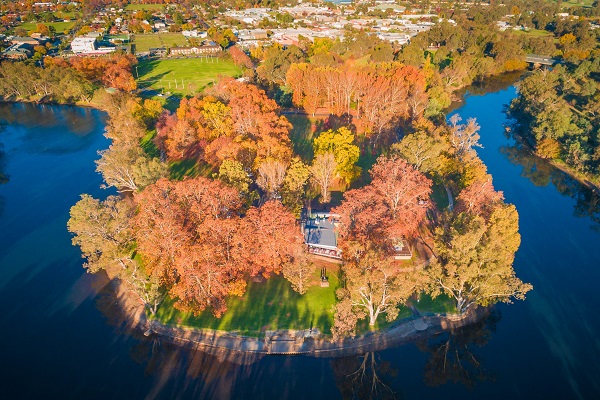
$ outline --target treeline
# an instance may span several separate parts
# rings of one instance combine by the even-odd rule
[[[40,100],[58,103],[90,102],[95,91],[101,87],[108,87],[123,91],[131,91],[137,87],[131,71],[137,61],[133,56],[122,54],[115,54],[105,57],[73,57],[68,60],[56,57],[44,57],[44,68],[25,62],[18,62],[4,61],[0,63],[0,97],[4,100]]]
[[[552,70],[536,71],[519,83],[519,94],[510,106],[510,114],[518,124],[514,132],[527,141],[540,157],[561,161],[597,184],[600,176],[600,136],[597,129],[600,124],[600,111],[598,75],[600,71],[600,58],[597,57],[580,63],[554,67]]]
[[[426,93],[426,80],[424,74],[416,68],[398,63],[380,63],[369,65],[363,65],[347,62],[336,67],[321,67],[305,63],[292,64],[287,72],[286,83],[293,92],[293,103],[305,109],[307,113],[314,115],[319,108],[324,108],[325,113],[339,116],[353,114],[358,118],[362,128],[367,134],[381,134],[399,121],[414,120],[422,116],[428,105],[428,97]]]

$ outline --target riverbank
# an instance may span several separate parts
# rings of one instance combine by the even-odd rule
[[[600,183],[591,181],[593,178],[576,170],[567,164],[563,160],[557,159],[549,159],[543,157],[536,152],[534,146],[528,141],[526,137],[521,134],[518,129],[510,129],[510,132],[519,145],[523,146],[531,155],[543,161],[548,163],[553,167],[561,171],[584,186],[600,194]]]
[[[399,321],[390,327],[378,331],[336,341],[314,329],[265,331],[264,337],[250,337],[231,332],[163,324],[147,317],[144,305],[129,292],[126,286],[113,279],[110,283],[116,301],[125,316],[127,328],[144,334],[144,336],[154,338],[187,348],[200,350],[211,354],[223,356],[227,354],[232,355],[256,356],[279,355],[305,355],[315,357],[335,357],[359,354],[369,351],[376,351],[427,338],[476,323],[488,314],[489,309],[481,307],[474,308],[462,315],[442,315],[438,314],[420,315]]]

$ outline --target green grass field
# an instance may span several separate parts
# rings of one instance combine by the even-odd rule
[[[126,6],[125,10],[127,11],[148,10],[161,10],[164,8],[165,4],[130,4]]]
[[[433,299],[429,295],[425,294],[420,294],[418,301],[413,301],[412,304],[420,311],[424,313],[454,314],[457,313],[455,300],[451,298],[444,294],[440,295]]]
[[[209,309],[196,317],[189,313],[183,313],[172,307],[173,301],[168,299],[160,308],[156,317],[163,323],[189,326],[227,331],[237,331],[245,335],[258,336],[266,330],[287,329],[301,329],[316,328],[325,333],[330,333],[330,329],[333,323],[333,313],[332,308],[335,303],[335,292],[339,284],[336,272],[328,272],[330,286],[324,289],[318,284],[320,277],[320,269],[316,268],[311,279],[311,286],[303,296],[292,290],[290,283],[281,276],[273,276],[265,282],[256,283],[250,281],[245,294],[241,297],[231,297],[227,299],[228,311],[219,319],[215,318]]]
[[[71,29],[75,24],[75,22],[61,22],[63,21],[59,22],[44,23],[45,25],[54,27],[57,33],[61,33],[66,29]],[[29,23],[24,23],[18,26],[28,31],[31,31],[36,29],[37,22],[27,22]]]
[[[133,36],[133,41],[136,46],[136,53],[145,52],[149,51],[150,48],[173,47],[180,46],[184,46],[188,44],[187,38],[180,33],[158,33],[156,34],[137,34]]]
[[[520,35],[524,35],[534,37],[541,37],[552,36],[552,33],[545,30],[533,29],[527,30],[529,31],[522,30],[512,31],[515,33]]]
[[[143,88],[150,88],[183,95],[192,95],[217,80],[219,76],[237,76],[241,74],[241,70],[231,61],[227,61],[216,59],[209,61],[198,58],[192,58],[188,59],[171,59],[149,60],[142,61],[138,64],[136,73],[139,73],[138,85]]]

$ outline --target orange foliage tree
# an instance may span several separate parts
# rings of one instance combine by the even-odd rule
[[[371,170],[372,183],[360,189],[351,190],[345,193],[343,203],[332,211],[340,216],[340,245],[345,248],[345,253],[356,243],[361,243],[360,248],[373,246],[383,249],[389,248],[394,244],[394,240],[406,235],[414,233],[425,216],[426,212],[425,200],[429,197],[432,182],[412,166],[402,159],[397,157],[388,158],[381,156]]]

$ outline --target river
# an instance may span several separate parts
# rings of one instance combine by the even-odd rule
[[[397,398],[596,398],[600,396],[600,317],[600,252],[600,199],[559,171],[514,147],[514,141],[505,137],[503,107],[516,95],[514,87],[507,84],[468,94],[456,111],[465,119],[475,116],[481,126],[481,157],[487,165],[496,186],[519,211],[522,242],[514,263],[518,276],[535,287],[524,302],[497,306],[487,320],[452,335],[442,335],[426,341],[361,356],[332,359],[275,356],[258,359],[210,355],[181,349],[127,330],[104,278],[84,273],[79,251],[71,245],[66,226],[69,209],[83,192],[102,198],[111,193],[100,188],[101,178],[94,170],[97,150],[109,146],[102,134],[106,116],[99,111],[81,108],[16,104],[0,104],[0,141],[3,145],[0,167],[9,180],[0,186],[0,332],[2,351],[0,378],[2,398],[121,399],[162,398],[243,398],[248,399],[369,397],[374,379],[382,398],[393,392]]]

